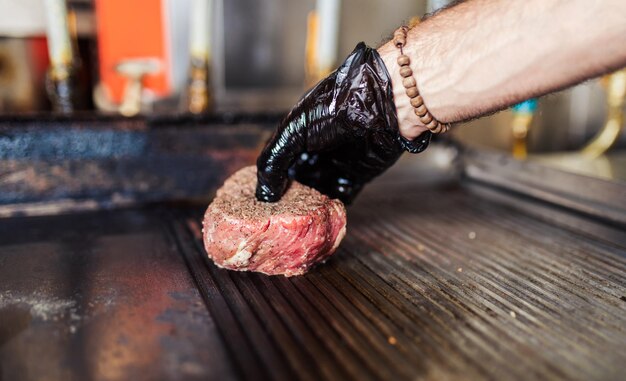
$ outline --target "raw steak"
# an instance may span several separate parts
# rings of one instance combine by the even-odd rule
[[[205,213],[203,224],[204,243],[208,254],[218,266],[234,270],[262,272],[266,274],[291,276],[305,273],[311,266],[328,258],[335,250],[345,235],[346,227],[346,215],[344,205],[338,200],[331,199],[315,190],[294,181],[281,200],[275,203],[258,202],[255,197],[256,177],[256,166],[250,166],[240,170],[230,177],[218,191],[216,197]]]

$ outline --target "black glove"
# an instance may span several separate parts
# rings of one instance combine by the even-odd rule
[[[305,94],[281,123],[257,160],[258,178],[256,196],[260,201],[273,202],[280,200],[287,187],[289,176],[333,198],[338,198],[345,203],[350,203],[365,184],[394,164],[405,150],[416,154],[427,148],[432,134],[428,130],[412,141],[403,138],[399,132],[390,78],[383,61],[376,50],[359,43],[343,64],[335,71]]]

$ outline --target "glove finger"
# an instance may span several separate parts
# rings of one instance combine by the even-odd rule
[[[305,118],[293,118],[291,122],[279,128],[268,143],[257,160],[257,179],[256,196],[258,200],[266,202],[275,202],[279,200],[286,190],[289,181],[288,172],[290,167],[303,150],[304,144],[304,138],[303,134],[304,130],[302,122]]]

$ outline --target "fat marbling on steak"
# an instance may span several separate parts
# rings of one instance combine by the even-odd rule
[[[338,200],[331,199],[315,190],[294,181],[280,201],[273,203],[260,202],[255,198],[256,176],[256,166],[249,166],[240,170],[230,177],[218,191],[215,198],[206,211],[203,223],[203,234],[205,247],[209,256],[218,266],[233,270],[262,272],[266,274],[291,276],[305,273],[311,266],[328,258],[335,250],[345,235],[346,227],[346,214],[344,205]]]

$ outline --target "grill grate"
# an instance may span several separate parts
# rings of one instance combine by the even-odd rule
[[[600,223],[531,200],[511,203],[455,186],[423,189],[408,180],[373,183],[348,211],[348,233],[337,254],[305,276],[289,278],[232,272],[217,268],[206,258],[200,236],[201,209],[171,206],[0,220],[0,379],[112,379],[381,380],[529,380],[621,380],[626,354],[626,243],[615,227],[604,229]]]
[[[349,211],[348,235],[336,256],[310,274],[296,278],[268,277],[257,274],[229,272],[217,268],[204,258],[197,213],[176,224],[175,232],[182,251],[221,333],[234,364],[247,379],[259,374],[278,379],[441,379],[566,379],[570,380],[619,379],[626,351],[626,264],[624,247],[592,239],[498,204],[476,198],[463,189],[412,191],[406,184],[388,193],[402,196],[389,198],[377,193],[366,195]]]

